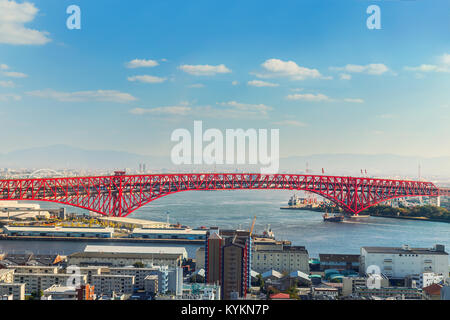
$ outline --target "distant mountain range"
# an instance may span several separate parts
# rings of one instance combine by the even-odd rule
[[[167,171],[218,171],[222,169],[228,171],[234,168],[217,166],[203,166],[191,167],[185,166],[179,167],[172,165],[169,157],[147,156],[126,152],[102,150],[89,150],[63,145],[53,145],[55,146],[42,147],[19,150],[4,154],[0,154],[0,168],[32,168],[69,169],[108,170],[128,168],[132,170],[137,170],[140,163],[145,163],[148,170]],[[418,167],[420,162],[422,177],[450,177],[450,157],[440,157],[432,158],[403,156],[388,154],[371,155],[357,154],[319,154],[307,156],[289,157],[280,159],[280,172],[305,173],[308,162],[308,169],[310,173],[321,173],[324,167],[325,174],[336,175],[360,175],[362,170],[367,170],[368,176],[408,176],[412,178],[418,178]],[[239,171],[247,170],[258,171],[259,167],[251,166],[239,166]]]

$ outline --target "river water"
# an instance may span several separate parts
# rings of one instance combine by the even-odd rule
[[[306,246],[310,256],[317,257],[319,253],[359,253],[361,246],[400,246],[405,243],[413,247],[431,247],[435,244],[445,244],[447,253],[450,249],[450,223],[445,223],[373,217],[340,223],[324,222],[321,213],[303,210],[279,210],[280,206],[285,206],[293,191],[273,191],[241,190],[239,191],[197,191],[177,193],[157,200],[131,214],[131,218],[165,221],[169,212],[170,223],[178,222],[192,227],[205,226],[217,226],[221,228],[236,228],[249,229],[253,218],[256,214],[256,221],[254,233],[261,233],[269,223],[278,240],[291,240],[294,245]],[[29,251],[44,253],[55,253],[68,254],[83,250],[87,242],[58,242],[0,241],[0,251],[20,252]],[[187,249],[189,256],[194,257],[197,245],[181,245]],[[69,206],[68,211],[77,211]],[[50,204],[42,204],[43,208]],[[128,244],[134,246],[143,244]]]

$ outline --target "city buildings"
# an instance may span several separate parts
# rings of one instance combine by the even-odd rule
[[[224,230],[220,230],[217,228],[212,228],[208,231],[205,252],[206,282],[209,284],[221,284],[221,290],[222,298],[227,300],[245,297],[247,290],[251,285],[251,241],[250,232],[246,231]]]
[[[132,295],[133,291],[135,280],[134,276],[124,275],[101,274],[99,275],[92,275],[92,283],[91,283],[94,287],[97,294],[101,294],[111,296],[115,293],[115,294],[119,294]]]
[[[46,219],[50,217],[50,213],[46,210],[42,210],[39,204],[33,203],[24,203],[16,201],[0,201],[0,219],[3,223],[7,223],[11,221],[17,221],[41,219]]]
[[[56,285],[72,286],[78,283],[82,285],[87,283],[87,276],[85,275],[61,274],[43,273],[14,273],[14,283],[21,283],[25,284],[25,294],[38,294],[51,286]]]
[[[11,271],[15,271],[15,273],[34,274],[57,274],[58,272],[58,267],[54,266],[55,267],[47,266],[10,266],[8,267]]]
[[[401,287],[391,287],[371,288],[365,287],[355,287],[355,293],[359,298],[368,299],[385,299],[394,298],[400,300],[421,300],[425,299],[423,294],[422,289],[417,288]]]
[[[120,267],[131,266],[137,263],[141,263],[146,266],[159,265],[166,265],[170,267],[179,267],[187,257],[187,253],[185,248],[173,247],[143,247],[99,246],[90,246],[88,245],[84,252],[75,253],[68,256],[68,265],[87,266],[99,266]]]
[[[62,261],[62,257],[57,254],[48,254],[48,255],[28,253],[24,254],[6,253],[4,254],[0,254],[0,268],[8,268],[8,266],[15,266],[19,265],[28,266],[55,266],[59,265]]]
[[[350,270],[359,271],[360,263],[360,255],[350,254],[319,254],[320,266],[320,270],[325,271],[323,270],[329,269],[346,270]]]
[[[422,288],[427,287],[433,285],[431,284],[443,283],[446,278],[444,274],[437,274],[433,272],[423,272],[425,273],[409,275],[406,278],[406,282],[408,286]]]
[[[43,295],[40,300],[78,300],[78,294],[75,286],[70,286],[52,285],[52,286],[48,288],[43,291]]]
[[[12,300],[25,300],[25,284],[23,283],[12,283],[14,282],[8,283],[1,283],[0,281],[0,296],[5,295],[12,295]]]
[[[11,236],[50,237],[78,237],[111,238],[113,237],[114,229],[112,228],[90,227],[71,227],[43,226],[10,226],[8,225],[3,227],[5,235]]]
[[[166,266],[151,266],[153,267],[141,268],[132,267],[110,268],[106,269],[101,274],[122,275],[129,275],[134,277],[134,289],[145,289],[146,281],[148,282],[148,276],[154,275],[157,276],[157,280],[158,288],[157,292],[165,294],[170,293],[176,295],[182,295],[183,277],[183,272],[181,267],[170,268]]]
[[[144,289],[146,294],[153,295],[157,294],[159,291],[158,279],[158,275],[154,274],[150,275],[147,275],[144,280]]]
[[[345,296],[355,295],[356,293],[356,288],[359,287],[367,287],[368,278],[367,275],[364,277],[344,277],[342,282],[343,284],[342,291],[342,295]],[[384,275],[380,275],[379,281],[380,287],[389,287],[389,281]]]
[[[183,287],[183,293],[180,299],[187,300],[220,300],[221,298],[220,289],[220,285],[204,284],[194,283],[196,284],[185,284]]]
[[[443,245],[436,245],[432,248],[412,248],[405,244],[401,248],[385,247],[361,247],[361,268],[360,273],[365,273],[370,266],[375,266],[379,268],[381,273],[385,274],[390,279],[399,279],[404,280],[408,275],[420,274],[424,272],[433,272],[439,274],[443,274],[447,279],[449,270],[448,263],[448,256]]]
[[[290,273],[294,271],[301,271],[305,273],[309,273],[309,257],[308,252],[304,246],[292,246],[281,243],[277,243],[272,245],[255,245],[255,250],[252,259],[252,269],[257,272],[262,273],[267,271],[273,269],[283,273]]]
[[[115,217],[108,217],[99,215],[96,219],[103,222],[117,226],[122,228],[135,229],[139,228],[143,229],[143,228],[147,229],[158,228],[168,228],[171,226],[166,222],[154,221],[138,219],[133,218]]]
[[[140,229],[134,229],[130,235],[130,237],[134,238],[155,239],[172,239],[193,240],[206,240],[206,230],[179,229],[144,229],[138,228]]]

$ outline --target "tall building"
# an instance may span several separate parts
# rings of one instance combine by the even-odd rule
[[[210,284],[220,284],[223,299],[227,300],[245,297],[250,284],[251,278],[250,274],[251,270],[251,239],[250,232],[237,230],[220,230],[216,228],[208,230],[205,252],[205,256],[206,282]]]

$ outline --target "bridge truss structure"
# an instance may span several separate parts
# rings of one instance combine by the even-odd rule
[[[348,213],[355,215],[372,206],[391,199],[408,197],[450,195],[449,189],[440,189],[430,182],[352,177],[316,175],[281,174],[268,175],[262,174],[228,173],[180,174],[127,175],[120,173],[112,176],[82,177],[76,177],[0,180],[0,200],[46,201],[83,208],[106,216],[125,217],[141,207],[164,196],[185,191],[238,190],[302,190],[317,194],[331,201]]]

